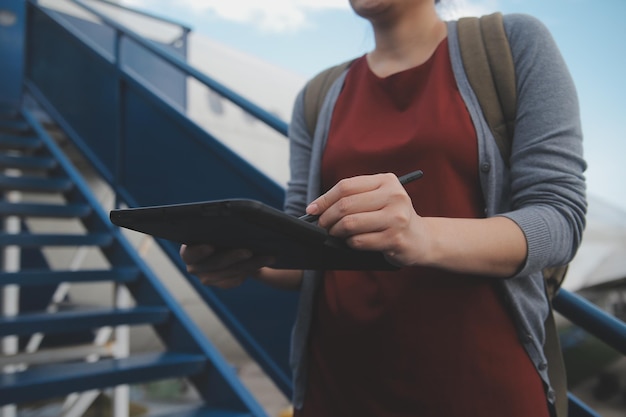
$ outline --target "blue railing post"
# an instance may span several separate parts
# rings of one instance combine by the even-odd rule
[[[189,52],[188,50],[189,42],[188,38],[191,31],[191,29],[186,27],[182,27],[183,32],[181,36],[182,47],[182,55],[185,61],[189,60],[188,59]],[[183,98],[182,98],[185,111],[188,110],[188,97],[189,97],[187,87],[183,91]]]
[[[22,82],[24,74],[24,54],[26,18],[26,7],[25,0],[19,0],[17,1],[6,1],[0,2],[0,75],[0,116],[6,115],[11,116],[18,114],[22,98]]]
[[[120,195],[116,192],[123,180],[124,148],[125,115],[124,84],[122,73],[121,52],[123,35],[122,31],[116,28],[115,31],[114,54],[115,74],[115,84],[116,88],[115,95],[115,101],[114,103],[116,108],[114,112],[116,125],[115,150],[116,148],[115,157],[114,184],[113,188],[115,195],[115,207],[119,207],[121,202]]]

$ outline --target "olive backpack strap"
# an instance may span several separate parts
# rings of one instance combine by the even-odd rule
[[[317,123],[318,117],[327,94],[334,81],[351,65],[354,60],[350,60],[329,68],[318,74],[307,83],[304,93],[304,108],[306,127],[311,137],[313,137]]]
[[[555,417],[568,417],[568,400],[567,377],[560,341],[553,310],[550,299],[550,307],[548,315],[545,322],[545,337],[544,352],[548,365],[548,373],[554,392]]]
[[[478,18],[463,18],[458,21],[458,33],[460,50],[464,68],[473,91],[476,95],[484,116],[495,139],[503,159],[507,165],[509,164],[516,117],[516,89],[515,70],[512,55],[500,12]],[[550,307],[549,314],[545,322],[546,340],[544,347],[544,353],[548,362],[548,374],[555,393],[554,401],[556,417],[567,417],[568,399],[565,367],[551,304],[551,300],[565,275],[566,267],[562,267],[544,271]]]
[[[497,143],[505,163],[509,164],[516,114],[516,91],[515,70],[512,56],[506,34],[504,30],[502,13],[495,13],[478,18],[473,17],[461,18],[458,22],[458,33],[461,56],[469,82],[476,95],[485,118]]]

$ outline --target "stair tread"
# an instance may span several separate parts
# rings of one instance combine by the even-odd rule
[[[248,412],[223,409],[224,408],[218,408],[202,405],[203,406],[191,407],[188,409],[181,410],[165,414],[158,414],[158,417],[254,417],[254,415]]]
[[[47,334],[74,331],[89,330],[101,327],[123,325],[156,324],[164,322],[169,316],[169,311],[164,307],[148,306],[123,309],[108,309],[104,308],[92,309],[79,308],[54,313],[42,312],[26,313],[11,317],[0,317],[0,336],[19,335],[29,335],[40,332]]]
[[[4,201],[0,201],[0,216],[42,217],[51,218],[83,218],[89,215],[92,211],[91,207],[86,204],[53,204],[31,203],[9,203]]]
[[[202,372],[207,364],[207,359],[203,356],[198,354],[178,353],[147,353],[120,359],[104,359],[94,362],[62,363],[33,367],[21,372],[0,374],[0,405],[12,403],[18,404],[27,401],[36,401],[41,399],[62,396],[72,392],[78,392],[115,386],[121,384],[133,384],[155,380],[189,376]]]
[[[39,137],[35,136],[28,136],[5,134],[0,134],[0,148],[7,149],[35,149],[40,148],[43,144]]]
[[[7,168],[11,168],[27,170],[47,170],[55,168],[59,163],[52,157],[38,156],[26,156],[4,155],[0,155],[0,167]]]
[[[26,247],[61,246],[98,246],[102,247],[109,246],[113,241],[113,237],[110,233],[102,232],[101,233],[79,234],[42,234],[20,233],[16,234],[0,233],[0,247],[12,245]]]
[[[63,192],[70,191],[74,186],[73,182],[67,178],[53,178],[31,177],[28,176],[14,177],[4,175],[0,175],[0,189],[8,190],[29,191],[52,192]]]
[[[14,118],[10,119],[6,119],[2,118],[4,119],[0,119],[0,132],[11,132],[9,133],[16,132],[24,132],[32,130],[30,126],[25,120]]]
[[[55,271],[47,270],[23,270],[18,272],[4,273],[0,276],[0,285],[18,284],[22,286],[53,285],[65,282],[97,282],[102,281],[125,282],[131,282],[137,279],[139,275],[139,269],[136,267],[115,267],[115,268],[104,270],[83,270],[71,271],[59,270]]]

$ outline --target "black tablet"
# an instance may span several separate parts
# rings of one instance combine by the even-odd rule
[[[193,244],[210,244],[222,249],[248,249],[258,255],[269,255],[276,258],[276,263],[271,266],[280,269],[360,270],[390,270],[398,268],[388,262],[380,252],[364,251],[351,249],[340,239],[330,236],[326,230],[316,225],[297,218],[255,200],[243,199],[234,199],[111,210],[110,219],[115,225],[178,243]]]

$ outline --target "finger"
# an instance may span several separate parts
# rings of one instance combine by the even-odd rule
[[[203,264],[191,267],[193,271],[189,271],[200,278],[209,280],[212,279],[218,281],[222,279],[231,279],[242,275],[255,274],[257,270],[265,266],[269,266],[272,262],[272,258],[266,257],[253,257],[249,259],[230,264],[222,268],[215,269],[213,265],[207,266]]]
[[[187,268],[188,272],[196,275],[200,273],[220,271],[228,269],[249,259],[253,256],[252,252],[246,249],[238,249],[234,250],[227,250],[216,252],[206,257],[196,259],[196,262],[191,263],[187,263]]]
[[[378,190],[375,190],[347,196],[342,198],[326,210],[320,217],[318,221],[319,225],[329,230],[333,229],[338,222],[345,222],[346,226],[350,225],[355,221],[355,226],[361,223],[367,217],[355,217],[355,215],[374,212],[382,210],[387,206],[389,198],[385,195],[381,194]]]
[[[396,266],[401,267],[410,264],[409,260],[401,249],[402,245],[397,239],[390,238],[385,232],[374,232],[372,233],[360,234],[346,239],[346,243],[351,247],[358,250],[364,250],[381,252],[387,260],[387,261]]]
[[[223,288],[230,288],[239,285],[246,279],[246,275],[240,275],[232,277],[225,277],[217,276],[212,274],[207,276],[201,275],[197,277],[203,285],[208,286]],[[237,284],[230,284],[235,283]]]
[[[215,253],[215,249],[213,246],[204,244],[202,245],[188,245],[182,244],[179,252],[181,257],[181,258],[186,265],[194,264],[205,258],[209,257]]]
[[[336,184],[327,192],[310,203],[306,210],[307,214],[320,215],[341,199],[348,196],[374,190],[381,186],[381,181],[385,180],[387,176],[396,176],[392,174],[376,174],[374,175],[364,175],[343,179]]]
[[[251,259],[232,266],[228,269],[218,271],[200,272],[194,273],[198,278],[205,285],[224,287],[228,287],[229,286],[228,282],[245,280],[247,277],[255,275],[259,269],[272,263],[272,258],[266,257],[255,257]]]
[[[366,231],[381,230],[382,224],[388,224],[391,219],[408,212],[408,208],[412,209],[412,203],[410,198],[395,176],[381,177],[380,186],[373,190],[347,196],[342,198],[330,207],[319,217],[318,224],[329,230],[334,229],[337,223],[341,222],[343,231],[339,234],[343,236]],[[374,217],[352,217],[356,214],[373,213],[383,217],[379,219]],[[371,229],[361,229],[360,226],[367,227],[368,223],[363,220],[372,218]]]
[[[398,242],[384,230],[379,231],[375,231],[353,235],[345,239],[346,243],[351,247],[355,249],[362,250],[377,251],[386,253],[387,252],[397,252]]]
[[[214,287],[215,286],[221,289],[230,289],[235,288],[241,285],[246,279],[247,278],[243,277],[242,278],[227,280],[214,284]]]
[[[326,230],[333,236],[345,239],[366,233],[382,232],[389,225],[384,215],[375,210],[370,212],[361,212],[354,214],[347,215],[342,217],[335,223]]]

